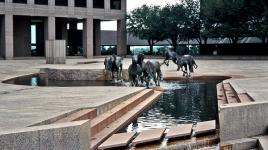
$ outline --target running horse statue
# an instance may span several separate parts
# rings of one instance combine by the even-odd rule
[[[163,62],[163,64],[166,64],[166,66],[169,66],[169,60],[172,60],[176,65],[177,59],[177,53],[168,49],[165,53],[165,58]]]
[[[193,69],[197,69],[198,66],[197,65],[193,57],[194,56],[188,55],[183,55],[182,57],[178,56],[177,59],[177,68],[178,66],[177,71],[179,71],[181,69],[183,73],[183,76],[189,77],[192,75],[190,74],[194,72]]]
[[[143,54],[139,54],[137,55],[133,55],[132,58],[132,65],[131,63],[128,69],[129,79],[129,80],[131,84],[131,86],[138,86],[140,80],[143,84],[143,72],[142,65],[144,57],[144,55]]]
[[[152,77],[154,81],[156,86],[160,86],[160,81],[162,78],[161,65],[158,61],[152,60],[148,60],[144,65],[143,72],[143,76],[146,83],[146,87],[149,88],[149,84]]]
[[[113,80],[114,80],[115,76],[114,75],[115,71],[117,74],[117,80],[123,79],[122,78],[122,74],[123,62],[123,58],[119,56],[113,55],[112,56],[108,56],[106,57],[104,62],[105,68],[105,73],[110,72]]]

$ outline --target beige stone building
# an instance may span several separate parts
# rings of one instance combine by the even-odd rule
[[[66,56],[81,56],[90,57],[100,55],[101,39],[101,21],[117,21],[117,54],[122,55],[126,54],[126,24],[125,20],[126,12],[126,0],[0,0],[0,57],[7,59],[12,59],[17,57],[46,56],[45,49],[45,40],[66,40]]]

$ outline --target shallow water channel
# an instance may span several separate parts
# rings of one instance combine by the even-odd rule
[[[212,120],[216,119],[217,113],[217,105],[216,84],[220,82],[215,80],[209,81],[197,81],[190,80],[186,81],[176,81],[162,82],[161,87],[165,89],[164,93],[156,104],[152,106],[149,110],[145,112],[125,129],[129,132],[134,131],[138,132],[149,129],[155,128],[159,128],[175,126],[178,124],[191,123],[196,123],[201,121],[205,121]]]

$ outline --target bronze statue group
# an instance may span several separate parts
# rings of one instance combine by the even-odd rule
[[[160,86],[160,80],[162,80],[162,78],[161,65],[164,64],[168,66],[169,66],[169,60],[172,60],[177,66],[177,71],[181,70],[183,72],[183,76],[190,77],[191,75],[194,71],[192,71],[198,67],[194,60],[193,56],[189,55],[178,56],[176,52],[169,50],[167,50],[165,54],[165,58],[163,62],[163,63],[158,62],[160,61],[152,60],[144,61],[145,57],[144,54],[138,53],[140,54],[134,55],[132,57],[132,63],[129,65],[128,70],[128,75],[131,87],[132,86],[136,86],[143,85],[144,81],[146,83],[146,87],[149,88],[149,85],[152,78],[156,86]],[[117,73],[117,79],[120,80],[122,79],[122,75],[123,59],[122,57],[115,55],[111,55],[113,56],[108,56],[106,57],[104,62],[105,68],[105,72],[107,73],[111,73],[112,79],[114,79],[115,75],[113,74]]]

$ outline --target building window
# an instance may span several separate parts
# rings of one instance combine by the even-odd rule
[[[5,2],[5,0],[0,0],[0,2]]]
[[[35,0],[35,4],[44,5],[48,5],[48,0]]]
[[[13,3],[18,3],[27,4],[27,0],[13,0]]]
[[[55,0],[55,5],[58,6],[68,6],[68,0]]]
[[[87,7],[87,1],[85,0],[75,0],[75,7]]]
[[[104,0],[93,0],[93,8],[102,8],[103,10],[104,6]]]
[[[110,6],[111,4],[110,8],[112,9],[121,10],[121,0],[111,0]]]

